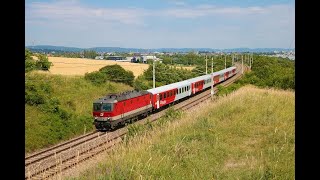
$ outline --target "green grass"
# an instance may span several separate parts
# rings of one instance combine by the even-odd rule
[[[250,86],[245,86],[225,97],[219,97],[217,101],[206,103],[196,109],[182,114],[180,119],[167,121],[162,125],[155,125],[151,128],[139,129],[144,133],[138,133],[128,142],[117,147],[110,153],[98,159],[99,164],[91,167],[75,179],[295,179],[294,165],[295,157],[295,127],[294,106],[295,97],[294,92],[268,89],[260,89]]]
[[[28,92],[33,93],[40,97],[45,97],[46,102],[43,104],[33,105],[25,104],[25,152],[31,152],[57,143],[71,138],[89,131],[93,130],[94,126],[92,124],[92,104],[95,99],[112,92],[120,92],[133,89],[131,87],[123,84],[109,82],[96,86],[87,81],[82,77],[69,77],[58,75],[49,75],[33,73],[26,73],[26,82],[35,86],[34,90],[28,90]],[[52,90],[43,91],[44,86],[45,87]]]

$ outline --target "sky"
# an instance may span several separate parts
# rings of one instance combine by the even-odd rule
[[[46,45],[63,46],[83,48],[100,47],[147,48],[212,48],[217,49],[240,48],[295,48],[295,0],[174,0],[40,0],[25,0],[25,45]]]

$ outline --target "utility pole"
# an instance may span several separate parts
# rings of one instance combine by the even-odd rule
[[[225,55],[225,70],[226,68],[226,56],[228,55]]]
[[[211,73],[213,73],[213,56],[212,58],[212,62],[211,65],[212,63],[211,68]]]
[[[155,60],[153,60],[153,88],[155,88]]]
[[[243,73],[243,54],[242,56],[242,75]]]
[[[253,62],[253,52],[251,55],[251,60],[250,69],[251,69]]]
[[[249,58],[249,63],[250,65],[249,66],[251,71],[251,59],[252,61],[251,54]]]
[[[211,101],[213,98],[214,91],[213,88],[213,82],[214,84],[213,77],[213,58],[212,56],[211,70]]]
[[[234,64],[234,54],[230,55],[232,56],[232,67]]]
[[[206,75],[207,73],[207,55],[205,61],[206,59]]]

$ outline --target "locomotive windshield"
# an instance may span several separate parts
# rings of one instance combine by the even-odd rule
[[[102,111],[109,112],[113,110],[113,105],[110,103],[101,103],[103,104],[99,103],[94,103],[93,106],[93,110],[96,111]]]

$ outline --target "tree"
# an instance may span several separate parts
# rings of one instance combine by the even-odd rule
[[[40,54],[37,55],[37,56],[39,60],[37,61],[36,62],[36,66],[38,70],[43,70],[48,71],[52,65],[52,62],[49,62],[49,61],[46,55]]]
[[[134,80],[134,76],[132,71],[127,71],[120,66],[121,65],[115,64],[117,65],[112,65],[106,66],[100,69],[99,71],[105,74],[106,74],[108,80],[116,82],[119,82],[127,84],[131,86],[132,86]]]
[[[25,49],[25,72],[29,72],[36,69],[36,63],[34,59],[32,57],[33,53],[28,49]]]
[[[99,55],[95,52],[97,51],[89,50],[84,50],[83,54],[84,58],[96,59],[94,58],[97,56]]]

